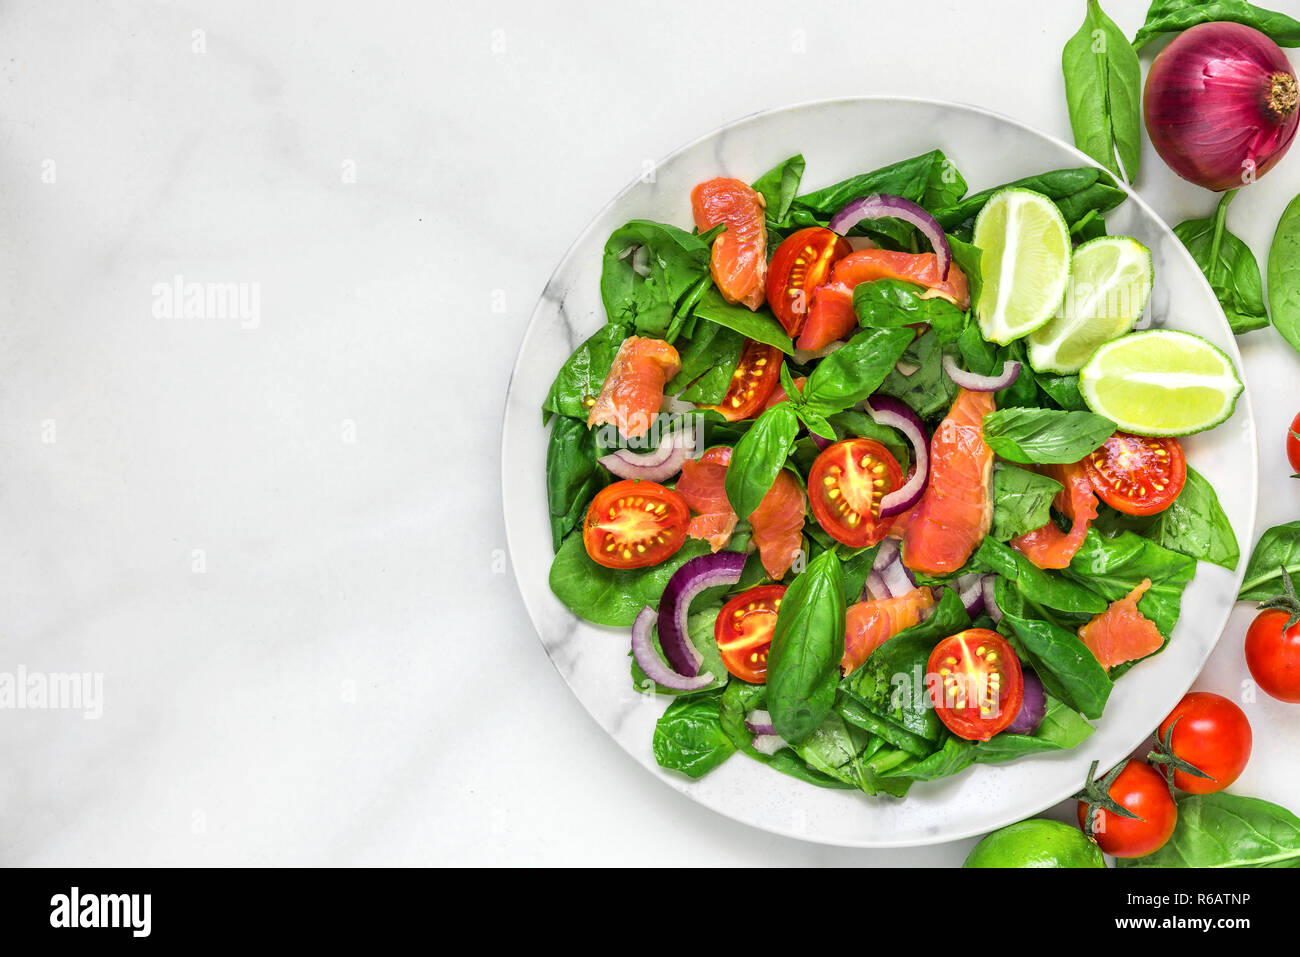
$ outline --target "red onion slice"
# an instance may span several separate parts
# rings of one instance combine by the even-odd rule
[[[678,429],[661,441],[659,447],[649,453],[639,454],[622,448],[600,458],[598,462],[619,478],[645,480],[658,482],[668,479],[680,472],[685,460],[694,452],[695,434],[694,429]]]
[[[947,280],[951,261],[951,250],[945,234],[939,223],[924,209],[915,203],[901,197],[884,194],[873,194],[853,201],[841,209],[829,222],[830,229],[844,236],[853,226],[866,219],[892,218],[901,220],[915,226],[930,243],[936,255],[938,269],[942,280]]]
[[[880,574],[891,597],[897,598],[913,590],[917,587],[911,573],[902,562],[900,557],[896,557]]]
[[[747,556],[738,552],[722,551],[715,554],[698,556],[684,563],[669,580],[659,604],[659,639],[666,659],[673,669],[683,675],[694,676],[698,674],[702,657],[689,638],[687,623],[691,602],[701,592],[710,587],[736,584],[740,579]]]
[[[899,399],[877,393],[864,403],[865,409],[876,423],[899,430],[908,439],[913,451],[913,468],[903,486],[882,497],[880,505],[880,517],[885,518],[900,514],[913,507],[923,494],[928,484],[930,474],[928,436],[923,422],[913,410]]]
[[[688,677],[671,670],[663,661],[656,652],[650,635],[658,616],[653,608],[646,606],[635,619],[632,629],[631,647],[634,658],[641,669],[648,677],[659,685],[675,690],[689,691],[706,687],[714,681],[713,676],[707,672]]]
[[[764,710],[756,710],[749,713],[745,720],[745,725],[748,730],[757,735],[773,735],[777,733],[773,725],[770,713]]]
[[[751,743],[754,750],[767,755],[772,755],[786,746],[786,742],[780,735],[774,734],[761,734],[755,736]]]
[[[864,585],[863,591],[859,601],[873,601],[886,599],[891,597],[880,573],[873,570],[869,574]]]
[[[1046,710],[1046,693],[1040,678],[1033,672],[1026,669],[1023,673],[1023,696],[1021,709],[1011,724],[1005,729],[1008,734],[1031,735],[1035,733],[1045,716]]]
[[[966,390],[976,392],[989,392],[1000,391],[1007,388],[1017,380],[1022,368],[1022,362],[1009,360],[1005,362],[1001,373],[995,376],[978,375],[960,368],[953,357],[945,354],[942,360],[942,367],[954,383]]]
[[[957,579],[954,584],[958,594],[968,614],[973,618],[984,610],[983,585],[984,574],[979,573],[970,573]]]
[[[995,586],[998,576],[994,574],[987,574],[984,578],[981,586],[985,611],[991,617],[995,624],[999,622],[1003,616],[1002,612],[996,602],[995,595]]]

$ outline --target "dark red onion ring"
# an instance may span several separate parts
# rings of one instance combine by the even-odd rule
[[[1007,388],[1016,381],[1022,369],[1022,362],[1009,360],[1005,362],[1001,373],[995,376],[985,376],[976,374],[960,368],[953,357],[945,354],[942,360],[942,368],[955,384],[968,391],[981,392],[991,392],[1000,391]]]
[[[632,627],[631,647],[634,659],[646,676],[661,686],[681,691],[697,690],[710,684],[714,679],[711,673],[707,672],[693,676],[685,676],[670,669],[656,653],[650,634],[658,616],[653,608],[646,606],[638,615]]]
[[[658,448],[643,455],[620,449],[599,458],[598,462],[616,476],[625,479],[636,479],[661,482],[679,473],[688,456],[694,451],[695,431],[688,429],[678,429],[662,440]]]
[[[895,218],[915,226],[930,243],[936,255],[941,280],[947,280],[952,259],[950,247],[942,227],[927,211],[915,203],[901,197],[885,194],[872,194],[853,201],[844,207],[831,218],[829,228],[842,236],[864,219]]]
[[[777,733],[775,729],[769,712],[762,710],[756,710],[749,713],[745,720],[745,725],[748,730],[757,735],[773,735]]]
[[[739,552],[722,551],[717,553],[699,556],[684,563],[669,580],[659,603],[659,639],[664,655],[671,667],[680,674],[692,677],[698,675],[702,657],[689,638],[687,623],[691,602],[701,592],[710,587],[735,584],[739,581],[747,556]]]
[[[903,513],[915,505],[920,499],[928,484],[930,474],[928,436],[922,419],[905,403],[894,397],[877,393],[864,403],[865,409],[876,423],[899,430],[908,439],[913,451],[913,469],[903,486],[883,497],[880,504],[880,517],[887,518]]]
[[[1032,735],[1038,728],[1046,714],[1046,695],[1044,687],[1038,676],[1026,668],[1023,672],[1023,697],[1021,709],[1011,724],[1005,730],[1007,734]]]

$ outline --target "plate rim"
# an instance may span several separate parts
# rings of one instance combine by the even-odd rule
[[[909,848],[951,843],[991,832],[983,827],[933,837],[923,836],[914,839],[847,841],[767,824],[759,824],[731,815],[698,798],[690,791],[688,778],[679,783],[653,771],[603,725],[560,668],[537,627],[538,618],[521,583],[514,561],[516,551],[512,508],[505,484],[511,447],[506,426],[516,379],[523,365],[525,348],[537,327],[555,281],[577,249],[609,211],[642,183],[636,176],[596,210],[560,256],[544,284],[521,335],[504,394],[501,418],[500,473],[502,511],[512,578],[536,634],[550,662],[570,692],[601,731],[653,779],[690,799],[694,804],[746,827],[814,844],[863,849]],[[1118,187],[1176,241],[1177,254],[1192,266],[1204,294],[1217,303],[1213,289],[1186,247],[1176,237],[1170,224],[1126,182],[1069,142],[1004,113],[962,101],[905,95],[866,94],[804,100],[745,114],[718,125],[683,143],[654,161],[655,168],[734,127],[766,118],[812,108],[878,102],[961,110],[1006,124],[1045,140],[1075,156],[1081,165],[1102,169],[1114,178]],[[1238,343],[1220,306],[1219,319],[1226,334],[1226,351],[1241,375],[1243,390],[1237,404],[1244,402],[1250,451],[1249,466],[1251,481],[1248,511],[1248,533],[1244,541],[1253,545],[1259,498],[1259,447],[1257,421]],[[1225,633],[1231,611],[1230,605],[1215,639],[1208,647],[1199,667],[1179,694],[1184,695],[1195,684]],[[1234,594],[1239,591],[1249,559],[1249,549],[1243,550],[1237,569],[1229,570],[1234,579]],[[1043,804],[1028,816],[1039,814],[1072,796],[1070,790]]]

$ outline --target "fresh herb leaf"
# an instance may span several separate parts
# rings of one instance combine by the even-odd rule
[[[745,725],[745,718],[755,710],[767,710],[767,685],[755,685],[740,681],[731,681],[722,694],[721,713],[722,727],[732,742],[745,754],[787,775],[820,787],[834,789],[851,789],[853,785],[810,768],[790,747],[784,747],[771,754],[756,750],[752,744],[754,735]]]
[[[780,224],[786,219],[799,187],[806,164],[802,154],[797,154],[782,162],[759,178],[753,185],[754,190],[763,195],[766,206],[766,219],[775,224]]]
[[[639,333],[662,337],[671,326],[679,301],[709,272],[710,246],[706,238],[670,225],[643,220],[633,220],[614,232],[605,245],[600,288],[609,321],[633,325]]]
[[[902,361],[917,367],[912,374],[906,376],[895,367],[880,386],[879,391],[896,397],[905,402],[923,419],[931,419],[949,409],[959,390],[942,368],[943,350],[934,331],[930,330],[917,339],[903,352]]]
[[[1285,808],[1264,800],[1220,792],[1206,795],[1187,795],[1178,802],[1177,825],[1169,841],[1160,849],[1145,857],[1117,860],[1118,866],[1125,868],[1300,868],[1300,818]]]
[[[709,322],[699,325],[687,344],[678,348],[681,364],[680,372],[665,385],[665,394],[672,395],[679,393],[682,400],[715,406],[721,402],[727,391],[745,343],[744,337],[730,328]]]
[[[1167,641],[1178,619],[1182,593],[1196,572],[1196,560],[1163,547],[1130,531],[1107,539],[1094,529],[1090,529],[1083,544],[1062,574],[1101,594],[1110,602],[1128,596],[1144,579],[1151,579],[1152,585],[1139,601],[1138,609],[1153,622]]]
[[[1248,246],[1226,229],[1226,211],[1238,190],[1231,190],[1224,193],[1212,217],[1180,223],[1173,231],[1188,249],[1214,290],[1235,335],[1266,327],[1269,323],[1263,296],[1263,282],[1257,260]]]
[[[1156,517],[1145,536],[1163,547],[1197,559],[1220,565],[1231,570],[1235,569],[1239,561],[1240,551],[1236,535],[1212,485],[1202,476],[1189,466],[1184,487],[1175,501]]]
[[[753,312],[744,306],[727,302],[715,287],[710,287],[694,308],[694,316],[731,329],[745,337],[781,349],[786,355],[793,355],[794,346],[776,319],[767,312]]]
[[[1111,420],[1089,412],[1077,412],[1019,407],[1012,407],[989,413],[984,420],[984,438],[989,447],[1002,458],[1021,463],[1067,464],[1076,462],[1097,448],[1115,432],[1116,426]]]
[[[1090,212],[1100,215],[1118,206],[1127,198],[1127,194],[1115,185],[1109,173],[1096,167],[1088,166],[1069,169],[1061,169],[1023,178],[1014,182],[984,190],[945,207],[933,209],[932,213],[944,229],[950,231],[969,225],[991,197],[1000,191],[1011,187],[1029,189],[1044,194],[1055,203],[1068,224],[1077,222]]]
[[[940,341],[944,343],[954,341],[968,325],[966,313],[947,300],[939,297],[922,298],[926,291],[924,287],[900,280],[884,279],[860,284],[853,291],[853,306],[861,326],[865,329],[899,328],[920,323],[928,324],[936,333]]]
[[[1141,153],[1141,124],[1140,115],[1141,81],[1139,59],[1122,31],[1101,9],[1096,0],[1088,0],[1085,20],[1079,31],[1065,45],[1062,61],[1069,115],[1076,146],[1116,175],[1135,181]]]
[[[832,550],[815,557],[787,589],[777,616],[768,659],[767,682],[769,709],[775,729],[787,741],[796,745],[819,727],[829,714],[834,703],[839,663],[843,653],[846,609],[841,562]]]
[[[1238,599],[1245,601],[1265,601],[1283,593],[1283,567],[1300,590],[1300,521],[1294,521],[1266,530],[1255,547],[1247,566]]]
[[[1068,411],[1088,411],[1087,406],[1079,391],[1077,375],[1061,376],[1048,373],[1036,373],[1035,378],[1039,389],[1061,408]]]
[[[1270,250],[1268,262],[1268,296],[1275,327],[1292,347],[1300,352],[1300,196],[1296,196],[1287,206],[1281,217]]]
[[[626,327],[611,323],[603,327],[582,343],[566,361],[559,371],[543,404],[543,423],[548,422],[552,414],[559,414],[586,422],[590,412],[590,404],[598,395],[622,343],[630,334]]]
[[[790,402],[782,402],[762,413],[751,427],[735,445],[725,478],[725,488],[728,499],[739,518],[747,521],[771,489],[791,452],[799,427],[798,419]]]
[[[676,554],[655,566],[626,570],[611,569],[597,564],[587,554],[579,527],[564,540],[552,564],[549,575],[549,585],[556,597],[578,616],[593,623],[615,627],[630,627],[638,614],[646,605],[657,605],[670,577],[685,561],[711,551],[707,542],[690,538]]]
[[[698,778],[719,765],[736,751],[736,747],[724,731],[721,722],[721,691],[679,699],[671,703],[657,722],[652,741],[652,750],[659,765],[667,769],[679,771],[692,778]]]
[[[999,763],[1030,754],[1070,749],[1085,741],[1095,730],[1079,713],[1049,694],[1045,715],[1038,728],[1032,735],[1023,735],[1004,732],[975,746],[975,761],[979,763]]]
[[[1138,50],[1155,37],[1165,33],[1180,32],[1201,23],[1220,21],[1229,21],[1252,27],[1266,34],[1281,46],[1300,46],[1300,22],[1289,16],[1263,9],[1245,0],[1154,0],[1148,11],[1146,21],[1133,39],[1133,47]]]
[[[555,421],[548,446],[546,480],[548,502],[554,550],[558,551],[565,537],[581,524],[588,505],[596,493],[609,482],[608,472],[597,462],[594,434],[579,420],[561,416]]]
[[[1042,527],[1051,520],[1050,509],[1054,497],[1064,489],[1061,483],[1048,476],[999,462],[993,473],[992,496],[994,504],[993,519],[990,534],[999,541],[1006,541]]]
[[[809,376],[803,390],[803,400],[828,414],[845,410],[871,396],[887,378],[914,338],[913,330],[905,328],[869,329],[856,335],[845,345],[818,363]]]
[[[1086,582],[1081,584],[1040,568],[1018,551],[987,535],[974,555],[975,564],[985,570],[996,573],[1015,587],[1019,594],[1033,609],[1035,613],[1026,612],[1021,617],[1046,617],[1059,624],[1060,615],[1045,614],[1045,609],[1073,616],[1091,616],[1102,613],[1107,607],[1107,600],[1088,587]],[[999,598],[999,606],[1004,612],[1016,610],[1005,608]]]

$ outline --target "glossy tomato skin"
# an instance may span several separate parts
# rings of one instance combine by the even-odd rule
[[[583,539],[588,556],[597,564],[614,569],[632,569],[658,564],[675,554],[684,544],[690,518],[689,507],[676,492],[650,481],[624,480],[609,485],[595,496],[584,520]]]
[[[1289,429],[1286,444],[1287,456],[1294,474],[1300,475],[1300,414],[1297,414]]]
[[[883,496],[901,487],[904,478],[899,464],[880,442],[863,438],[852,438],[833,443],[818,455],[809,473],[808,492],[814,518],[831,537],[850,547],[864,547],[878,543],[889,530],[892,520],[879,518],[880,502]]]
[[[1172,726],[1172,749],[1175,756],[1210,775],[1214,780],[1200,778],[1182,771],[1174,772],[1174,785],[1187,793],[1201,794],[1215,793],[1229,787],[1240,775],[1249,761],[1253,740],[1250,724],[1243,710],[1224,696],[1206,692],[1193,692],[1186,695],[1158,728],[1157,735],[1162,742]]]
[[[773,255],[766,280],[766,296],[768,304],[787,333],[793,337],[800,331],[806,318],[813,291],[828,279],[833,264],[853,250],[846,239],[824,227],[808,227],[792,234],[782,242]]]
[[[1154,514],[1167,508],[1178,496],[1186,482],[1186,462],[1181,443],[1175,438],[1148,438],[1117,431],[1099,448],[1085,457],[1082,462],[1097,495],[1106,503],[1123,513],[1138,516]]]
[[[749,589],[724,604],[715,621],[715,641],[727,670],[734,676],[749,683],[766,684],[767,660],[776,619],[786,588],[778,583]]]
[[[1104,852],[1120,858],[1133,858],[1146,856],[1160,849],[1170,839],[1177,822],[1177,809],[1165,778],[1147,763],[1130,759],[1107,792],[1119,805],[1139,816],[1130,820],[1099,808],[1094,811],[1093,836]],[[1077,811],[1080,826],[1086,829],[1088,805],[1080,800]]]
[[[1007,641],[999,633],[985,629],[970,629],[944,639],[934,648],[928,661],[927,672],[930,697],[942,722],[957,736],[968,740],[986,741],[1009,726],[1019,714],[1023,701],[1023,673],[1018,657]]]
[[[716,406],[703,406],[721,413],[728,421],[738,421],[755,416],[762,410],[778,385],[783,354],[775,347],[747,339],[725,395],[721,403]]]
[[[1255,681],[1270,696],[1287,703],[1300,703],[1300,622],[1287,627],[1291,613],[1282,609],[1269,609],[1260,613],[1248,629],[1245,641],[1246,662]]]

